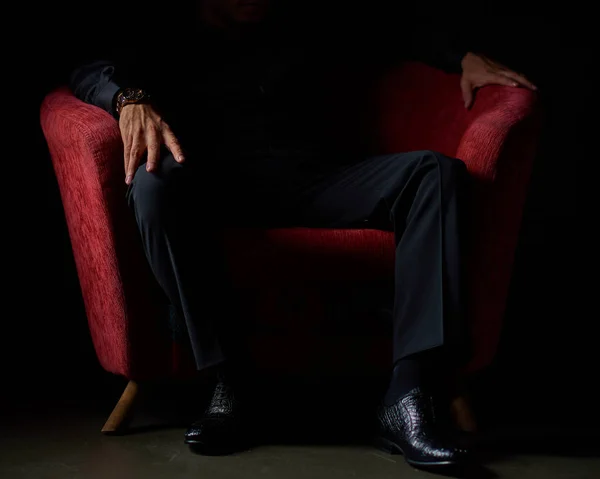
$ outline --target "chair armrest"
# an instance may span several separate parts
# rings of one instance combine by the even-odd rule
[[[57,147],[73,153],[78,151],[84,154],[78,156],[77,163],[83,170],[88,181],[99,179],[102,186],[113,185],[116,179],[125,174],[117,174],[116,167],[123,169],[122,156],[123,147],[118,124],[113,117],[101,109],[78,100],[68,89],[58,89],[47,96],[42,103],[41,112],[42,128],[48,142],[55,143]]]
[[[526,89],[511,88],[499,86],[488,86],[479,91],[466,129],[460,141],[457,151],[456,156],[466,162],[469,166],[470,173],[478,178],[491,181],[495,178],[500,163],[512,159],[502,154],[509,141],[517,132],[528,135],[532,141],[537,137],[539,124],[536,105],[536,94]],[[530,128],[529,132],[519,132],[524,128]]]
[[[499,342],[525,201],[533,164],[541,122],[541,112],[537,104],[537,95],[529,90],[496,86],[484,88],[478,93],[469,123],[459,143],[456,156],[466,162],[474,181],[470,209],[470,223],[472,227],[469,238],[467,262],[470,318],[472,317],[473,355],[478,361],[470,365],[470,369],[476,370],[491,363]]]
[[[134,219],[126,204],[121,139],[117,122],[105,111],[79,101],[68,89],[59,89],[47,95],[41,106],[41,126],[47,141],[61,196],[91,334],[98,358],[105,369],[132,379],[142,378],[146,373],[155,374],[169,366],[170,361],[161,356],[162,348],[157,327],[151,327],[154,322],[166,322],[158,316],[161,309],[153,299],[160,297],[142,252]]]

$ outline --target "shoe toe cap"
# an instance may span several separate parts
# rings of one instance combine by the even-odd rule
[[[199,443],[208,445],[221,446],[235,440],[239,435],[237,430],[235,421],[222,417],[208,417],[196,422],[189,427],[185,434],[185,443]]]

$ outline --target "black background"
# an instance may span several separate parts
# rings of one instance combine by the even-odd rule
[[[563,408],[571,408],[576,418],[597,417],[593,407],[599,396],[592,385],[599,359],[593,333],[598,314],[595,308],[594,270],[589,229],[597,217],[581,192],[596,192],[595,186],[583,187],[582,174],[594,184],[596,155],[591,148],[594,116],[590,102],[597,84],[591,69],[596,52],[592,49],[593,25],[585,11],[537,11],[527,12],[523,5],[487,2],[465,11],[447,4],[444,12],[429,4],[414,9],[418,15],[435,14],[430,22],[450,25],[452,34],[527,74],[540,88],[546,120],[527,205],[501,348],[497,360],[481,380],[490,402],[497,401],[508,413],[523,420],[572,421]],[[0,390],[4,399],[17,400],[28,397],[50,398],[82,387],[94,392],[108,376],[98,366],[90,339],[56,181],[39,123],[39,105],[45,94],[64,80],[69,65],[85,53],[86,46],[117,38],[135,38],[151,47],[164,35],[177,35],[180,26],[174,17],[162,15],[156,22],[156,7],[131,2],[45,4],[25,12],[12,8],[5,16],[3,73],[4,139],[3,223],[5,296],[1,306],[2,348]],[[379,0],[348,11],[343,2],[300,2],[304,9],[313,8],[316,15],[354,15],[367,8],[374,12],[393,3]]]

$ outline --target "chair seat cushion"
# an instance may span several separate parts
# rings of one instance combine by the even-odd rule
[[[235,283],[241,286],[286,281],[364,281],[389,279],[393,278],[394,252],[394,238],[392,232],[366,229],[283,228],[266,230],[252,229],[238,229],[228,230],[225,234],[225,241],[230,271]]]

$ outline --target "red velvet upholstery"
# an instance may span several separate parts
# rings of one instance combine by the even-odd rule
[[[539,124],[534,94],[524,89],[488,87],[479,92],[473,109],[467,112],[462,105],[458,75],[451,75],[412,62],[386,76],[375,90],[374,143],[380,153],[430,149],[463,159],[477,181],[472,201],[468,277],[469,312],[474,342],[474,356],[469,369],[479,369],[489,364],[497,348],[527,186],[531,170]],[[106,370],[135,379],[171,374],[191,367],[178,348],[174,352],[154,299],[155,284],[143,257],[131,213],[125,204],[120,136],[117,124],[106,112],[78,101],[67,89],[51,92],[42,103],[41,119],[59,184],[94,345],[100,362]],[[377,280],[391,280],[394,251],[392,233],[369,230],[327,230],[295,228],[287,229],[233,231],[226,235],[231,270],[240,293],[261,325],[252,343],[260,363],[267,367],[308,370],[349,370],[384,364],[389,358],[389,341],[382,326],[359,307],[347,312],[347,323],[329,323],[332,309],[354,297],[358,286]],[[242,234],[245,248],[238,246]]]

